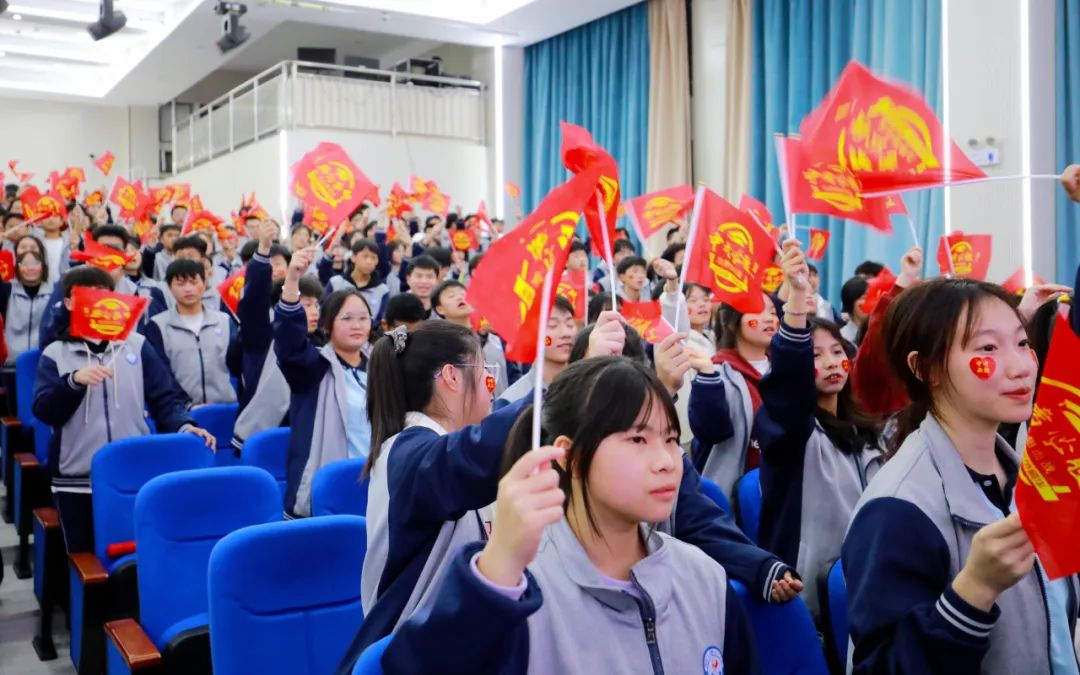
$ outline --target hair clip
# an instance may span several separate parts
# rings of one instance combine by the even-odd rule
[[[406,326],[399,326],[386,334],[393,340],[395,352],[398,355],[402,354],[406,348],[407,344],[408,332]]]

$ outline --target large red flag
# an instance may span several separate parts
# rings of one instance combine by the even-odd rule
[[[873,278],[868,280],[868,287],[864,296],[857,306],[860,311],[867,316],[873,313],[882,296],[894,286],[897,277],[891,271],[888,267],[884,267],[881,272]]]
[[[828,230],[810,228],[809,232],[810,236],[810,241],[806,251],[806,257],[811,260],[822,260],[828,245],[831,235]]]
[[[586,285],[588,270],[572,271],[567,269],[558,283],[556,294],[565,297],[574,307],[574,318],[584,321],[587,316],[587,298]]]
[[[940,274],[952,274],[957,278],[985,279],[989,268],[992,246],[992,236],[988,234],[966,234],[956,231],[951,234],[940,238],[937,253],[937,258]]]
[[[137,324],[140,317],[149,303],[149,298],[126,295],[95,288],[75,286],[72,291],[73,308],[71,314],[70,332],[73,337],[80,337],[89,339],[119,341],[125,340]]]
[[[688,185],[682,185],[644,195],[623,202],[636,229],[640,240],[643,241],[687,212],[692,207],[694,199],[693,189]]]
[[[635,302],[622,302],[619,306],[619,311],[626,320],[628,324],[635,328],[644,340],[651,344],[657,344],[674,332],[671,326],[662,315],[662,310],[660,300],[655,301]]]
[[[218,285],[217,289],[218,293],[222,300],[234,315],[238,314],[238,305],[241,298],[246,276],[246,266],[239,270],[228,277],[225,281]]]
[[[372,192],[378,189],[354,163],[340,145],[323,142],[308,153],[293,167],[293,194],[306,204],[317,206],[326,213],[328,222],[336,223],[346,220],[355,208],[369,198]]]
[[[1020,473],[1015,490],[1015,499],[1022,523],[1050,579],[1056,579],[1080,571],[1080,548],[1076,540],[1076,523],[1080,521],[1080,364],[1075,357],[1080,351],[1080,339],[1073,332],[1067,320],[1059,314],[1057,319],[1032,415]]]
[[[745,313],[757,313],[763,309],[762,280],[766,267],[773,262],[775,243],[771,236],[746,213],[740,210],[710,190],[703,189],[702,203],[698,205],[697,223],[693,224],[694,238],[687,251],[686,268],[686,279],[711,289],[719,300]]]
[[[602,195],[603,206],[606,216],[607,240],[612,247],[616,238],[616,224],[621,192],[618,167],[613,157],[602,147],[595,142],[589,131],[579,126],[563,121],[561,125],[562,137],[561,154],[564,166],[574,174],[578,174],[590,168],[597,167],[599,171],[598,188]],[[604,240],[601,216],[595,198],[586,204],[584,211],[593,251],[600,256],[606,255],[602,249]]]
[[[861,185],[861,193],[875,193],[924,188],[985,177],[984,173],[945,135],[942,125],[921,94],[909,87],[878,78],[862,64],[851,60],[826,98],[800,125],[800,133],[806,145],[807,165],[835,164],[854,173]]]
[[[507,342],[507,359],[521,363],[532,362],[536,357],[536,344],[539,328],[541,302],[538,297],[542,292],[545,278],[550,269],[556,281],[563,272],[580,213],[588,200],[592,199],[599,176],[599,167],[583,172],[555,189],[544,198],[539,207],[508,234],[493,242],[474,272],[467,293],[467,301],[475,308],[476,313],[488,320],[493,330]],[[553,282],[551,290],[554,297],[557,287]]]

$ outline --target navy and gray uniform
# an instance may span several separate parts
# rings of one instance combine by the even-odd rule
[[[430,611],[418,614],[398,630],[381,660],[385,671],[397,673],[441,672],[557,674],[570,673],[617,673],[624,674],[701,673],[747,674],[760,672],[749,623],[722,567],[695,547],[642,527],[648,554],[631,568],[629,588],[616,587],[595,567],[565,519],[545,529],[537,554],[517,589],[503,589],[481,579],[472,561],[484,545],[473,543],[455,554]],[[467,646],[460,639],[463,630],[469,637]]]
[[[339,290],[354,288],[358,289],[367,302],[372,318],[372,326],[378,325],[382,318],[386,303],[389,297],[389,287],[379,276],[377,272],[371,275],[367,284],[362,288],[357,286],[350,276],[339,275],[331,277],[325,289],[322,300],[323,304],[331,293]]]
[[[826,433],[817,418],[817,391],[815,382],[812,329],[799,330],[782,324],[770,347],[771,367],[759,386],[763,402],[755,420],[755,434],[762,447],[761,476],[762,501],[759,544],[786,560],[796,560],[796,568],[807,581],[802,595],[813,616],[819,616],[818,579],[827,565],[840,555],[845,532],[861,495],[884,461],[882,450],[854,438],[852,452],[842,451]]]
[[[4,365],[13,365],[20,354],[39,346],[40,331],[43,319],[53,291],[53,284],[44,281],[35,289],[27,289],[17,279],[10,282],[0,282],[0,305],[3,309],[4,325],[4,336],[8,349],[8,357]]]
[[[714,373],[710,375],[698,374],[692,380],[687,412],[691,432],[698,445],[693,462],[702,475],[717,483],[726,496],[734,494],[734,485],[744,473],[751,444],[754,419],[753,403],[745,377],[729,363],[716,364]]]
[[[237,400],[227,365],[227,357],[231,343],[235,340],[235,324],[222,312],[204,308],[202,325],[197,333],[193,332],[184,324],[176,310],[172,309],[155,316],[147,327],[147,337],[172,370],[177,380],[195,405],[206,404],[231,403]]]
[[[976,531],[1008,513],[1021,458],[999,435],[995,451],[1008,476],[1007,486],[1000,486],[995,476],[979,476],[967,468],[939,421],[929,415],[875,478],[861,498],[843,545],[843,565],[847,583],[850,632],[854,647],[851,658],[855,673],[948,673],[952,675],[1002,675],[1018,673],[1057,675],[1077,673],[1076,655],[1072,642],[1078,611],[1078,584],[1075,575],[1049,582],[1039,562],[1027,576],[1000,595],[989,613],[970,606],[952,588],[952,581],[966,563]]]

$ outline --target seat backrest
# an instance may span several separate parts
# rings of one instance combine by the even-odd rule
[[[192,409],[191,414],[198,425],[208,431],[215,437],[218,450],[222,453],[217,458],[217,464],[230,463],[229,458],[233,457],[231,446],[233,431],[238,413],[238,403],[223,403],[205,405]]]
[[[361,655],[353,669],[352,675],[382,675],[381,659],[383,654],[391,642],[392,634],[386,636],[368,647]]]
[[[755,468],[742,476],[737,482],[735,487],[738,502],[737,519],[739,526],[751,541],[758,543],[760,517],[762,497],[760,483],[760,468]]]
[[[91,484],[93,492],[93,508],[95,551],[99,559],[108,564],[107,548],[109,544],[134,540],[134,513],[136,496],[142,486],[154,477],[175,471],[211,467],[213,463],[213,455],[200,438],[190,434],[164,434],[166,435],[134,437],[112,442],[101,448],[94,456],[91,463]]]
[[[52,433],[52,427],[33,416],[31,422],[34,434],[34,451],[39,463],[43,466],[48,466],[49,449]]]
[[[815,625],[801,597],[782,604],[768,604],[752,596],[741,582],[730,580],[731,585],[742,602],[752,628],[762,672],[771,675],[828,675],[829,672]]]
[[[823,607],[823,613],[827,619],[827,627],[835,647],[838,663],[846,668],[849,637],[849,627],[847,613],[846,582],[843,571],[841,559],[837,559],[828,570],[825,593],[818,596],[824,598]]]
[[[276,484],[266,472],[250,467],[237,466],[179,471],[152,478],[138,493],[135,503],[135,538],[137,550],[140,622],[150,638],[160,650],[171,636],[169,630],[175,624],[207,612],[207,567],[210,554],[215,544],[227,534],[247,526],[278,521],[282,514],[282,505]]]
[[[731,506],[729,501],[720,486],[710,479],[706,477],[701,477],[701,492],[707,496],[718,506],[730,515],[731,513]]]
[[[270,473],[279,484],[283,501],[286,488],[287,462],[290,431],[289,427],[283,427],[261,431],[251,435],[244,443],[241,453],[242,461],[244,465],[260,468]]]
[[[362,563],[366,550],[366,527],[363,517],[342,515],[257,525],[228,534],[214,548],[209,561],[208,586],[211,651],[215,675],[246,675],[250,673],[288,673],[292,675],[320,675],[334,672],[360,626],[363,616],[360,593]]]
[[[23,426],[29,428],[32,423],[32,410],[34,387],[38,363],[41,355],[41,349],[35,348],[21,353],[15,360],[16,413]]]
[[[329,463],[318,470],[313,478],[312,489],[312,512],[313,516],[342,514],[365,515],[366,511],[369,480],[361,475],[367,458],[356,458]]]

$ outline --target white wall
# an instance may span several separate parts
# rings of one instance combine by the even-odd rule
[[[288,179],[284,172],[288,165],[283,165],[282,141],[277,134],[226,154],[169,178],[165,182],[191,183],[192,193],[199,195],[205,208],[227,220],[230,212],[238,210],[243,196],[254,191],[259,203],[273,215],[284,220],[286,226],[290,220],[283,211],[282,194]]]

